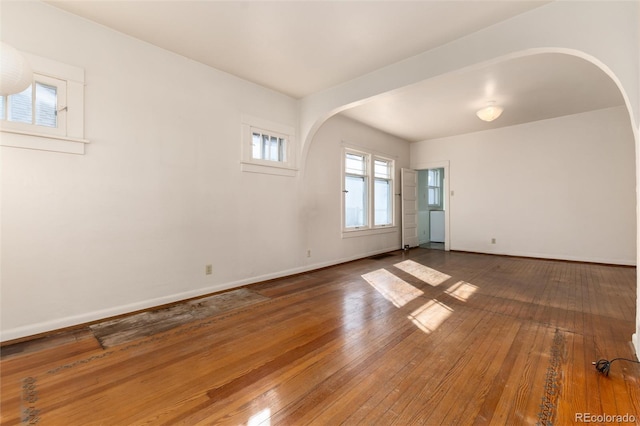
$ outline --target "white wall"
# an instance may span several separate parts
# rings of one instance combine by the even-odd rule
[[[349,238],[342,238],[341,212],[342,192],[341,172],[343,143],[371,152],[381,154],[396,160],[396,188],[394,193],[399,193],[400,169],[409,165],[409,146],[408,142],[375,130],[342,116],[334,116],[323,124],[316,134],[310,147],[304,178],[304,203],[308,221],[308,248],[312,250],[310,262],[318,266],[401,248],[401,235],[399,226],[390,233]],[[399,225],[400,206],[399,197],[394,196],[395,202],[396,221]]]
[[[0,147],[1,233],[1,340],[6,340],[290,272],[384,247],[391,242],[377,237],[365,241],[338,241],[335,234],[317,235],[314,220],[327,221],[322,210],[334,215],[335,209],[306,199],[307,189],[327,190],[324,183],[307,176],[296,179],[239,173],[239,123],[242,112],[295,127],[301,121],[299,136],[306,148],[300,162],[316,158],[317,138],[307,137],[324,119],[345,105],[444,73],[537,50],[568,51],[594,59],[621,85],[638,131],[640,87],[637,2],[554,2],[433,50],[297,102],[289,98],[145,44],[37,2],[1,2],[1,38],[21,50],[86,69],[86,137],[92,141],[84,157]],[[214,274],[208,277],[203,274],[205,263],[214,263]],[[307,246],[314,251],[311,259],[305,258]],[[275,245],[260,250],[267,242]],[[640,314],[636,315],[640,334]]]
[[[0,148],[2,211],[1,315],[2,341],[184,298],[279,274],[300,267],[304,252],[300,212],[292,207],[298,204],[298,179],[240,172],[240,120],[242,112],[296,128],[298,116],[295,100],[73,16],[38,2],[2,2],[1,39],[21,50],[86,69],[86,92],[85,137],[91,141],[84,156],[5,147]],[[213,264],[213,275],[205,276],[205,264]]]
[[[298,123],[298,101],[110,30],[38,2],[2,2],[2,39],[23,51],[85,69],[85,138],[91,141],[84,156],[9,147],[0,147],[1,232],[1,339],[5,341],[262,280],[324,266],[400,247],[400,229],[384,235],[342,239],[340,233],[340,144],[343,139],[397,158],[398,169],[409,165],[409,144],[346,119],[333,118],[314,141],[307,173],[289,177],[241,172],[241,115],[246,114],[296,128]],[[205,264],[213,264],[213,275],[205,276]]]
[[[636,210],[634,138],[625,106],[504,128],[411,144],[411,162],[413,168],[421,168],[421,164],[437,161],[450,160],[450,188],[454,193],[450,200],[451,249],[468,251],[636,265]],[[496,238],[496,244],[491,244],[491,238]]]

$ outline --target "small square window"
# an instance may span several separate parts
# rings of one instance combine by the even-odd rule
[[[287,139],[284,137],[266,134],[259,131],[252,131],[252,158],[262,160],[282,162],[286,162],[286,151]]]
[[[33,78],[30,86],[20,93],[0,97],[0,131],[2,135],[0,145],[9,147],[35,149],[64,153],[84,154],[86,145],[90,142],[84,139],[84,69],[38,56],[24,53],[33,70]]]
[[[2,127],[23,131],[65,136],[67,131],[66,126],[65,114],[59,115],[58,105],[66,103],[66,81],[34,73],[33,83],[23,91],[19,93],[0,97],[0,117],[4,122]]]
[[[242,114],[242,151],[241,170],[247,172],[286,176],[293,176],[297,175],[296,162],[296,150],[295,131],[293,127]]]

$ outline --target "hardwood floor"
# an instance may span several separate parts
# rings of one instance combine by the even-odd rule
[[[628,416],[603,418],[598,424],[640,424],[640,365],[616,360],[608,377],[598,373],[591,363],[601,358],[635,358],[629,340],[634,331],[636,295],[636,268],[527,259],[422,249],[412,249],[251,286],[247,289],[266,299],[189,322],[136,340],[104,348],[88,328],[2,348],[1,372],[1,423],[56,425],[153,425],[194,424],[303,425],[363,424],[367,425],[444,424],[574,424],[578,416]]]

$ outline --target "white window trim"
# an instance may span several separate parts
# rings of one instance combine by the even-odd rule
[[[84,138],[84,96],[85,76],[84,69],[31,54],[23,53],[33,70],[37,74],[54,78],[66,82],[66,100],[61,100],[57,109],[66,108],[60,113],[65,115],[66,130],[52,133],[45,128],[39,130],[39,126],[25,126],[20,123],[16,123],[0,120],[0,146],[51,151],[56,152],[76,154],[84,154],[85,146],[90,142]]]
[[[372,163],[371,154],[363,151],[345,147],[342,151],[342,161],[341,165],[342,169],[342,226],[343,232],[352,232],[365,231],[373,228],[371,227],[373,217],[371,200],[372,198],[372,193],[371,174],[372,170],[371,163]],[[345,201],[347,192],[346,185],[346,181],[347,175],[351,175],[346,171],[346,159],[348,153],[357,156],[361,156],[364,160],[364,174],[360,175],[361,174],[354,175],[363,178],[365,183],[366,205],[364,206],[365,216],[365,224],[361,226],[347,227],[346,224],[346,208]]]
[[[293,177],[297,176],[297,161],[296,159],[297,147],[295,128],[291,126],[274,122],[245,114],[242,114],[241,125],[241,170],[245,172],[258,173]],[[277,136],[281,136],[286,138],[286,161],[282,162],[259,159],[254,159],[252,148],[253,147],[252,136],[254,129],[258,131]]]
[[[394,156],[381,153],[368,149],[349,144],[343,143],[343,147],[341,151],[341,215],[342,239],[398,232],[396,201],[395,193],[397,185],[396,166],[396,159]],[[369,195],[367,200],[368,220],[366,226],[358,227],[345,227],[345,199],[344,195],[345,187],[346,170],[345,163],[347,153],[353,153],[367,156],[368,162],[367,183],[368,187],[367,191]],[[373,165],[376,159],[390,161],[392,165],[391,177],[392,185],[392,196],[391,200],[392,206],[392,223],[387,225],[374,225],[375,198],[374,187],[375,174]]]

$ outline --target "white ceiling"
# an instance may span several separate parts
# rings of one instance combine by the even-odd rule
[[[562,54],[548,53],[514,59],[481,68],[446,75],[428,80],[396,92],[379,96],[362,105],[347,110],[342,114],[351,118],[410,141],[419,141],[514,125],[621,105],[625,102],[616,85],[607,75],[594,65],[580,58]],[[496,121],[489,123],[481,121],[474,114],[490,100],[504,107],[504,112]]]
[[[294,97],[301,98],[446,43],[547,3],[543,1],[500,0],[430,1],[282,1],[96,0],[91,1],[61,0],[47,3],[168,50]],[[621,104],[620,95],[609,79],[593,66],[579,60],[558,55],[543,55],[508,62],[427,81],[398,92],[381,96],[343,114],[395,135],[413,141],[526,122]],[[474,112],[489,95],[506,106],[503,116],[489,126],[475,118]],[[485,93],[492,86],[493,93]]]

